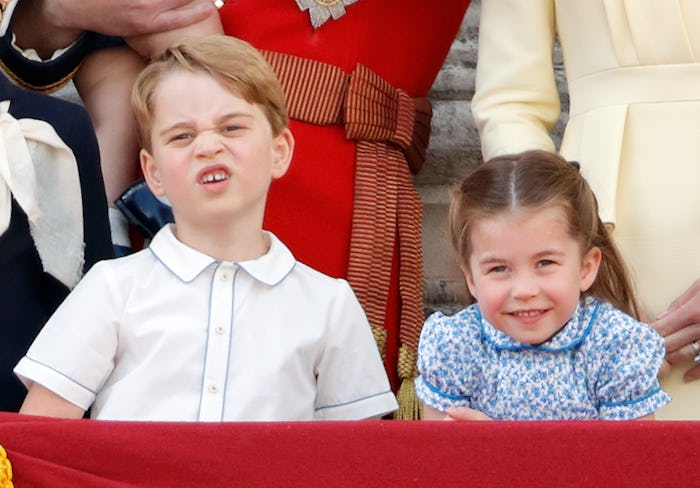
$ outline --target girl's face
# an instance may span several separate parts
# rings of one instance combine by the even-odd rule
[[[564,209],[557,204],[539,209],[517,209],[481,219],[473,226],[470,236],[472,251],[464,272],[470,292],[478,301],[484,318],[495,327],[519,342],[535,345],[545,342],[556,334],[573,315],[581,294],[593,284],[601,261],[601,252],[596,246],[583,254],[579,242],[569,234],[569,224]]]

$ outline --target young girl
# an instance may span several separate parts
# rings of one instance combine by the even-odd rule
[[[664,340],[650,327],[636,320],[637,309],[627,271],[598,214],[596,199],[575,164],[569,164],[555,154],[531,150],[517,155],[495,158],[469,174],[453,197],[449,218],[451,239],[475,303],[450,318],[438,313],[428,318],[420,338],[416,388],[419,399],[424,403],[426,419],[624,419],[649,418],[671,398],[660,389],[657,376],[664,357]]]
[[[133,116],[128,102],[133,84],[148,59],[156,57],[168,47],[185,39],[223,33],[218,11],[213,7],[209,16],[180,29],[152,34],[125,38],[126,45],[115,38],[100,37],[99,43],[116,44],[109,49],[96,50],[84,60],[74,79],[75,85],[93,122],[98,140],[106,193],[110,206],[131,183],[137,179],[138,159],[138,147]],[[118,257],[131,252],[126,218],[112,205],[109,210],[109,216],[115,253]],[[223,2],[216,0],[213,6],[220,6]]]

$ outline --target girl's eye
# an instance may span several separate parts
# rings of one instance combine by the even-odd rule
[[[490,273],[498,273],[505,272],[507,269],[505,265],[499,265],[497,266],[492,267],[488,270],[489,272]]]
[[[544,267],[549,266],[555,264],[554,260],[544,259],[538,262],[538,266],[540,267]]]

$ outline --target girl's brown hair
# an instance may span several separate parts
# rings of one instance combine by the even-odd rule
[[[597,202],[590,187],[579,171],[577,163],[568,163],[558,155],[543,151],[528,151],[523,153],[494,158],[475,169],[452,194],[452,201],[449,212],[449,228],[452,244],[459,257],[461,266],[468,270],[468,261],[471,253],[470,232],[476,221],[516,208],[536,209],[558,204],[565,210],[568,219],[570,235],[579,242],[583,254],[595,246],[601,250],[602,258],[597,277],[587,293],[612,304],[631,316],[638,317],[638,308],[626,266],[608,231],[599,218]]]
[[[157,88],[165,77],[177,71],[195,72],[199,71],[210,75],[233,93],[250,103],[259,105],[271,126],[273,135],[277,136],[289,125],[283,90],[274,72],[259,51],[246,42],[224,35],[211,35],[205,37],[189,39],[178,45],[167,49],[163,54],[153,60],[139,75],[132,90],[132,108],[137,122],[139,139],[142,147],[150,152],[153,115],[153,97]]]

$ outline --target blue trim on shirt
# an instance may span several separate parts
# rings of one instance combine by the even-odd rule
[[[471,402],[471,397],[467,395],[461,396],[448,394],[443,392],[432,385],[428,382],[421,375],[420,377],[423,383],[428,389],[434,393],[439,395],[442,397],[447,398],[451,400],[467,400]]]
[[[481,331],[485,339],[494,349],[499,350],[517,351],[518,350],[531,350],[545,352],[555,352],[571,350],[580,345],[589,333],[598,314],[601,301],[596,300],[595,306],[587,325],[583,332],[578,338],[567,345],[562,347],[549,347],[545,345],[549,343],[566,329],[568,322],[562,328],[554,337],[542,345],[534,345],[521,343],[511,346],[507,346],[499,344],[493,341],[487,333],[485,327],[483,317],[478,307],[476,311],[477,316],[481,329]],[[515,343],[517,341],[511,338]]]
[[[53,367],[48,364],[44,363],[33,358],[28,355],[25,355],[25,358],[35,363],[53,371],[58,374],[65,378],[71,382],[89,392],[95,396],[97,395],[97,392],[92,390],[86,386]]]
[[[241,268],[242,267],[237,266],[232,277],[231,296],[231,312],[229,332],[229,343],[226,367],[225,379],[222,392],[223,398],[221,416],[221,421],[224,421],[224,413],[226,409],[226,393],[229,382],[228,380],[230,371],[231,358],[231,354],[233,347],[233,334],[235,310],[235,297],[236,281],[237,275]]]
[[[315,409],[315,412],[326,409],[340,407],[353,404],[372,398],[383,395],[387,393],[391,393],[390,389],[376,394],[370,395],[363,397],[347,402],[329,405],[319,407]]]
[[[197,414],[197,418],[201,420],[201,411],[205,387],[204,385],[205,381],[206,362],[207,362],[211,318],[212,302],[212,292],[211,292],[218,268],[222,264],[218,262],[210,278],[209,293],[209,304],[207,316],[207,329],[205,341],[204,355],[202,363],[202,369],[200,387],[200,400]]]
[[[637,399],[621,402],[607,402],[601,401],[599,406],[611,407],[632,405],[648,399],[659,393],[662,389],[658,386],[657,388]]]
[[[155,259],[180,281],[187,284],[191,283],[194,281],[202,274],[213,264],[220,265],[221,262],[213,260],[193,277],[191,280],[185,280],[180,277],[180,275],[171,268],[160,258],[158,254],[149,247],[148,250],[151,252]]]

